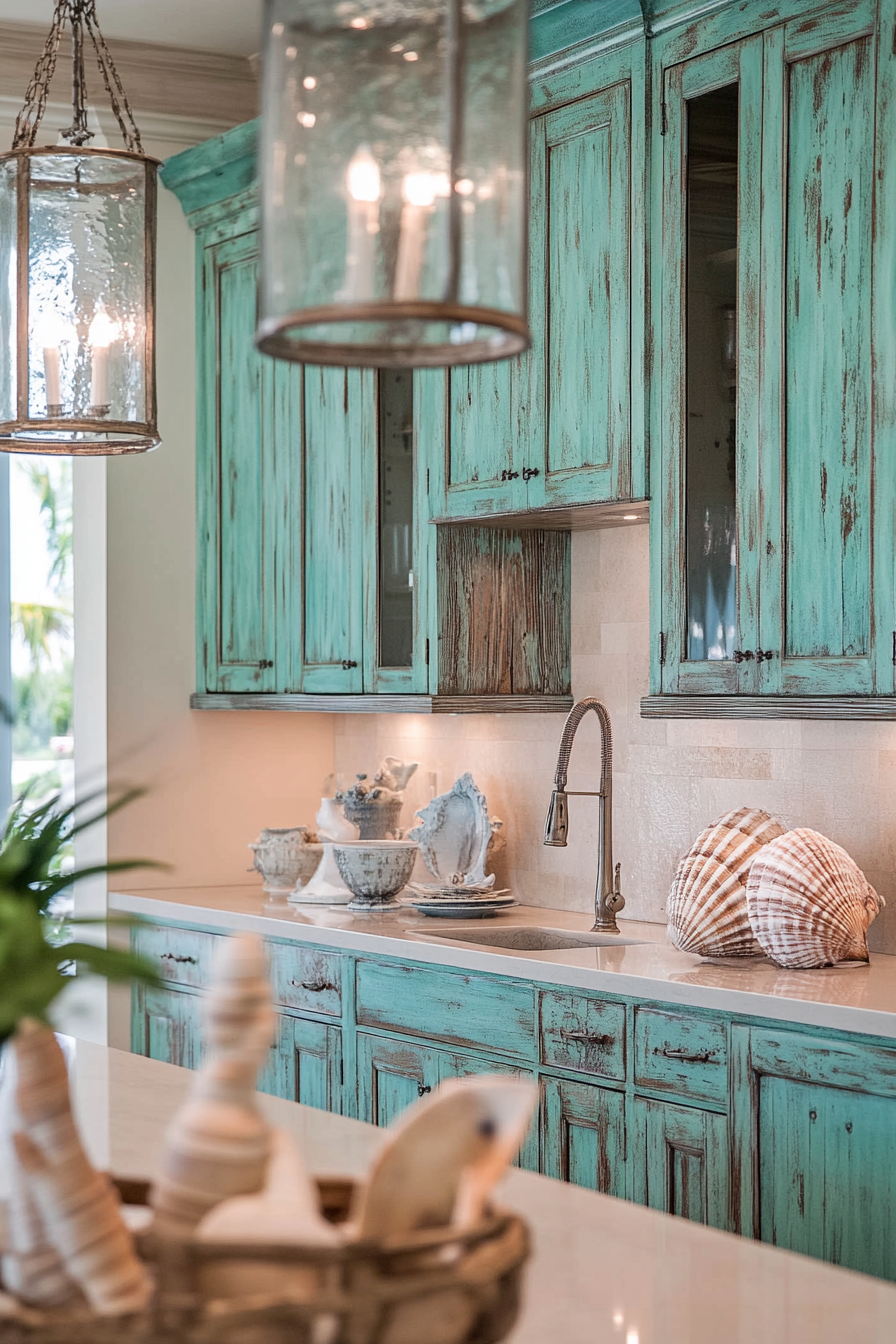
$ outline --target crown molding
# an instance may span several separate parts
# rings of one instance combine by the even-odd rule
[[[185,126],[210,127],[211,135],[257,116],[257,79],[247,58],[123,40],[109,40],[109,47],[138,123],[149,139],[151,123],[158,128],[153,138],[182,140]],[[25,92],[46,39],[47,28],[0,21],[0,102],[15,101],[19,110],[24,100]],[[85,60],[89,99],[102,112],[109,105],[90,46]],[[68,61],[63,45],[51,90],[57,97],[69,87]],[[168,130],[181,126],[182,135],[168,136],[153,119],[162,118]],[[184,139],[183,143],[195,143],[196,134]]]

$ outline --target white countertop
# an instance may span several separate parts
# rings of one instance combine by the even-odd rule
[[[490,920],[454,921],[427,918],[411,909],[379,914],[351,913],[343,908],[298,906],[266,895],[258,886],[147,890],[109,895],[110,908],[160,920],[224,931],[253,930],[269,937],[327,944],[353,952],[388,955],[418,962],[519,977],[535,982],[558,984],[818,1027],[896,1038],[896,957],[873,953],[870,963],[807,971],[785,971],[766,961],[749,961],[740,966],[713,963],[672,948],[661,925],[619,920],[623,936],[645,940],[642,945],[605,946],[539,953],[480,947],[463,942],[464,932],[524,924],[585,931],[592,921],[584,914],[520,905]]]
[[[542,1177],[514,1169],[502,1185],[499,1201],[527,1217],[534,1233],[534,1258],[529,1267],[523,1316],[509,1339],[512,1344],[842,1344],[849,1338],[868,1344],[892,1344],[896,1330],[896,1286]],[[185,1093],[192,1075],[186,1070],[80,1041],[67,1041],[76,1111],[94,1163],[122,1175],[152,1176],[156,1170],[163,1129]],[[301,1145],[311,1172],[361,1174],[378,1140],[378,1130],[362,1123],[265,1096],[260,1102],[272,1122],[289,1130]]]

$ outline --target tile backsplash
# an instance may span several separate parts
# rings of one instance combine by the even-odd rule
[[[702,827],[726,810],[744,804],[765,807],[789,826],[813,826],[846,848],[889,904],[868,935],[871,947],[896,953],[896,723],[785,721],[669,721],[641,719],[638,705],[648,686],[649,611],[647,526],[573,533],[572,560],[572,680],[574,696],[598,695],[610,710],[614,733],[614,855],[621,865],[627,916],[664,923],[666,894],[677,862]],[[567,849],[544,848],[541,836],[555,768],[562,715],[505,715],[479,716],[336,716],[335,765],[349,783],[356,771],[372,771],[386,753],[422,762],[407,790],[403,825],[412,825],[413,812],[467,769],[488,798],[490,812],[504,819],[507,845],[494,864],[499,877],[526,903],[583,911],[592,909],[596,864],[597,804],[591,797],[570,799],[570,837]],[[596,789],[600,772],[598,722],[589,714],[577,733],[568,780],[571,789]]]

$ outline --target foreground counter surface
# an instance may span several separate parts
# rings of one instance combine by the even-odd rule
[[[498,1200],[528,1218],[534,1235],[534,1257],[529,1269],[523,1316],[509,1339],[514,1344],[726,1344],[842,1344],[848,1337],[869,1344],[892,1344],[896,1322],[896,1287],[868,1278],[516,1169],[502,1184]],[[156,1171],[164,1128],[188,1090],[190,1071],[81,1041],[67,1040],[76,1110],[93,1161],[122,1175],[151,1175]],[[258,1099],[272,1123],[287,1129],[298,1141],[312,1173],[363,1173],[382,1137],[375,1127],[266,1096]]]
[[[801,1025],[896,1038],[896,957],[874,953],[870,963],[807,971],[786,971],[766,962],[747,961],[743,966],[711,963],[671,947],[662,926],[621,919],[622,937],[645,940],[639,945],[606,946],[538,953],[465,945],[464,934],[522,924],[580,931],[590,929],[591,919],[584,914],[520,905],[495,919],[470,921],[433,920],[411,909],[385,914],[352,914],[343,908],[299,906],[267,896],[257,887],[203,887],[110,894],[110,908],[170,923],[225,932],[249,929],[268,937],[341,948],[348,952],[379,954],[421,963],[521,978],[531,982],[558,985],[764,1018]]]

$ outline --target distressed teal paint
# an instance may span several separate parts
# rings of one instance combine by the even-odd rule
[[[151,1058],[189,1068],[196,1068],[200,1061],[200,998],[196,995],[173,989],[140,986],[135,992],[131,1034],[133,1051]]]
[[[239,126],[170,158],[164,164],[160,172],[161,182],[176,195],[187,215],[227,201],[254,185],[256,178],[256,159],[259,122],[255,120]]]
[[[596,1085],[551,1078],[545,1080],[545,1096],[542,1145],[544,1174],[624,1199],[626,1192],[625,1097],[623,1093]]]
[[[406,1106],[444,1079],[484,1073],[536,1078],[540,1097],[538,1118],[519,1155],[521,1165],[673,1213],[896,1280],[896,1125],[896,1046],[893,1041],[809,1028],[781,1030],[774,1022],[527,982],[523,979],[439,968],[396,958],[358,956],[330,947],[274,940],[269,945],[278,1033],[260,1080],[262,1090],[382,1124],[391,1123]],[[135,929],[133,943],[155,958],[169,982],[163,989],[133,990],[132,1049],[193,1067],[198,1062],[200,996],[220,934],[160,925]]]
[[[684,289],[681,245],[683,102],[707,63],[726,61],[750,17],[743,7],[719,5],[707,20],[680,25],[670,9],[652,46],[654,75],[665,80],[666,136],[658,119],[652,132],[656,191],[664,191],[662,222],[653,206],[654,244],[664,249],[657,279],[663,295],[653,422],[662,450],[653,467],[662,509],[653,511],[651,687],[654,693],[851,696],[893,692],[894,568],[894,409],[891,381],[874,373],[892,364],[896,348],[891,281],[896,262],[892,203],[883,185],[893,157],[894,95],[893,7],[864,0],[832,7],[787,3],[762,34],[741,43],[761,48],[761,69],[742,90],[742,146],[741,181],[738,430],[739,550],[739,648],[772,652],[761,664],[748,659],[736,668],[684,663],[682,490],[681,347],[675,322]],[[745,102],[756,130],[744,139]]]
[[[874,1047],[825,1042],[789,1032],[775,1033],[759,1029],[736,1028],[739,1062],[734,1114],[738,1144],[751,1146],[742,1155],[740,1217],[760,1239],[838,1264],[893,1280],[896,1275],[896,1055]]]
[[[621,498],[628,482],[614,479],[614,471],[625,473],[630,454],[631,333],[630,322],[631,278],[630,249],[631,222],[630,85],[622,82],[604,93],[546,116],[546,201],[533,204],[545,209],[547,275],[543,287],[533,286],[533,319],[542,290],[546,301],[545,327],[548,405],[545,452],[548,499],[552,503]]]
[[[638,1097],[634,1101],[645,1137],[643,1156],[645,1202],[649,1207],[725,1230],[730,1230],[728,1124],[726,1116],[694,1108]]]
[[[646,1008],[636,1008],[634,1029],[634,1076],[636,1085],[652,1091],[710,1103],[726,1104],[728,1091],[728,1051],[727,1032],[724,1025],[698,1016],[668,1013]]]
[[[304,577],[301,610],[303,629],[303,690],[314,692],[350,692],[363,690],[363,660],[364,568],[369,559],[362,544],[363,530],[362,497],[359,489],[362,388],[369,377],[360,371],[309,366],[304,371]]]

